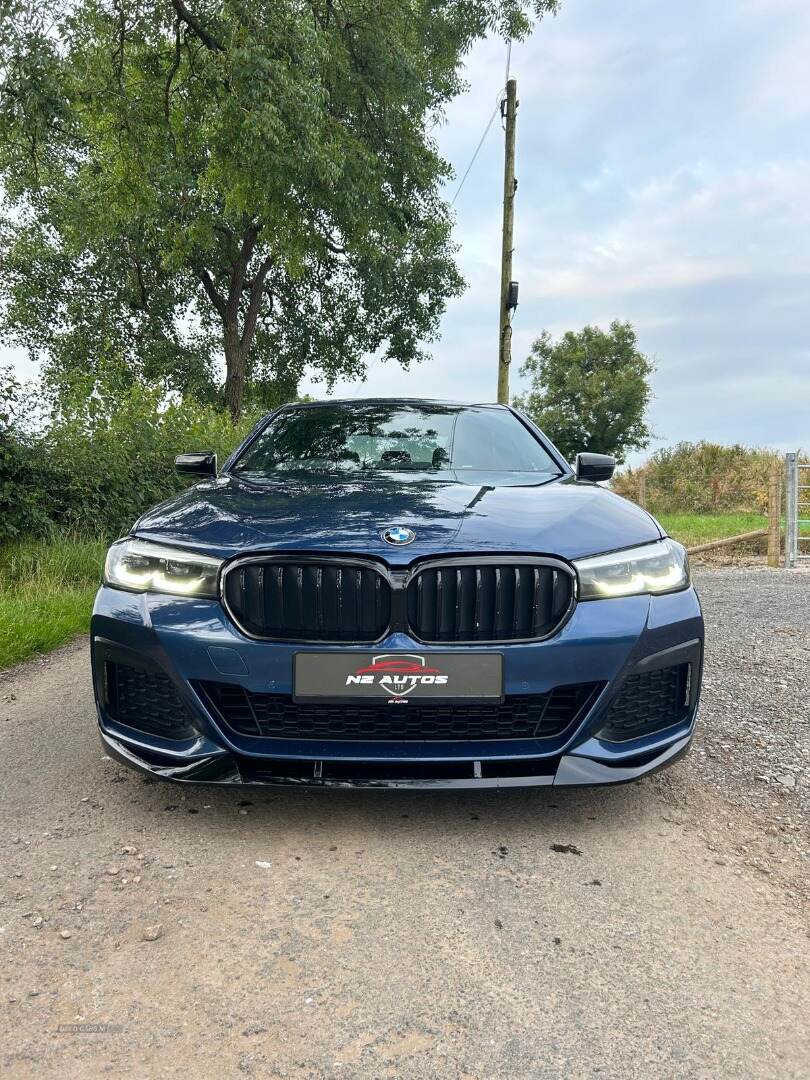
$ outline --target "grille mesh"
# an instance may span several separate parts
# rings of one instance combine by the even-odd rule
[[[171,680],[163,673],[114,662],[108,660],[105,664],[107,711],[111,718],[135,729],[166,738],[178,740],[193,737],[196,733],[188,710],[180,698]]]
[[[372,567],[349,564],[266,560],[237,566],[225,576],[224,597],[232,617],[250,636],[288,640],[344,642],[374,642],[383,635],[390,621],[390,588],[387,581]]]
[[[611,741],[625,741],[671,727],[684,721],[689,713],[688,694],[690,664],[683,664],[648,672],[643,672],[629,675],[608,709],[604,726],[599,733],[599,737]]]
[[[198,685],[220,718],[239,735],[304,739],[434,741],[548,738],[558,735],[584,716],[603,684],[592,683],[561,686],[545,694],[507,697],[503,703],[430,705],[413,702],[403,705],[392,705],[386,702],[357,705],[297,704],[287,695],[254,693],[234,684],[205,682]]]
[[[547,564],[521,564],[504,562],[498,565],[463,565],[422,568],[408,587],[407,607],[409,624],[418,639],[430,643],[455,642],[493,642],[546,637],[556,629],[571,607],[574,581],[569,573]]]

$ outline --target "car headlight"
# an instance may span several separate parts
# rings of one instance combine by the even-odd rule
[[[104,574],[105,583],[115,587],[138,592],[158,592],[186,596],[214,598],[217,594],[217,575],[223,560],[204,555],[136,539],[125,539],[112,545],[107,555]]]
[[[685,547],[668,538],[651,544],[574,561],[579,577],[579,600],[590,600],[644,594],[658,594],[672,592],[686,588],[690,582],[688,558]]]

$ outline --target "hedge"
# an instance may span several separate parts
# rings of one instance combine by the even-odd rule
[[[14,409],[0,407],[0,543],[67,532],[88,536],[109,536],[124,533],[144,510],[189,484],[173,470],[174,456],[182,451],[215,449],[221,460],[241,441],[259,417],[255,412],[234,426],[226,412],[190,399],[165,403],[160,392],[136,384],[114,401],[93,396],[68,410],[62,409],[49,423],[33,429],[24,423],[19,410],[24,398],[17,389]]]
[[[702,514],[733,513],[767,513],[769,477],[775,464],[782,468],[783,456],[769,450],[738,445],[726,446],[703,441],[695,443],[685,442],[656,451],[642,467],[623,471],[614,478],[612,487],[620,494],[634,500],[638,498],[640,478],[644,475],[646,486],[646,505],[654,513],[683,513]]]

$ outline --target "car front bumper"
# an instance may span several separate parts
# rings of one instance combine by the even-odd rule
[[[573,786],[627,782],[673,763],[687,751],[693,734],[698,705],[703,651],[703,619],[694,589],[657,597],[642,596],[580,603],[562,630],[548,641],[490,647],[503,655],[505,695],[533,695],[572,683],[598,682],[601,688],[584,716],[553,738],[403,742],[244,736],[227,725],[199,690],[200,683],[234,684],[254,693],[291,695],[294,654],[315,646],[251,641],[234,627],[217,601],[131,593],[103,586],[97,596],[91,628],[94,682],[102,743],[111,757],[153,776],[188,783],[325,787],[474,788],[529,786]],[[105,664],[110,657],[145,665],[168,676],[191,721],[182,738],[170,738],[117,721],[110,713],[105,691]],[[676,723],[658,726],[617,742],[603,736],[610,708],[639,674],[676,667],[688,670],[686,698]],[[403,634],[393,634],[374,648],[387,652],[448,652],[448,648],[427,648]],[[150,700],[143,698],[142,709],[148,714]],[[342,646],[318,646],[318,652]]]

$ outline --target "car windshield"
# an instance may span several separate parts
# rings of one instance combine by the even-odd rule
[[[391,402],[358,402],[299,407],[282,411],[271,421],[232,466],[233,473],[261,476],[283,472],[337,470],[358,472],[379,470],[431,472],[440,471],[517,472],[558,475],[561,471],[541,443],[517,417],[506,409],[483,406],[460,406]]]

